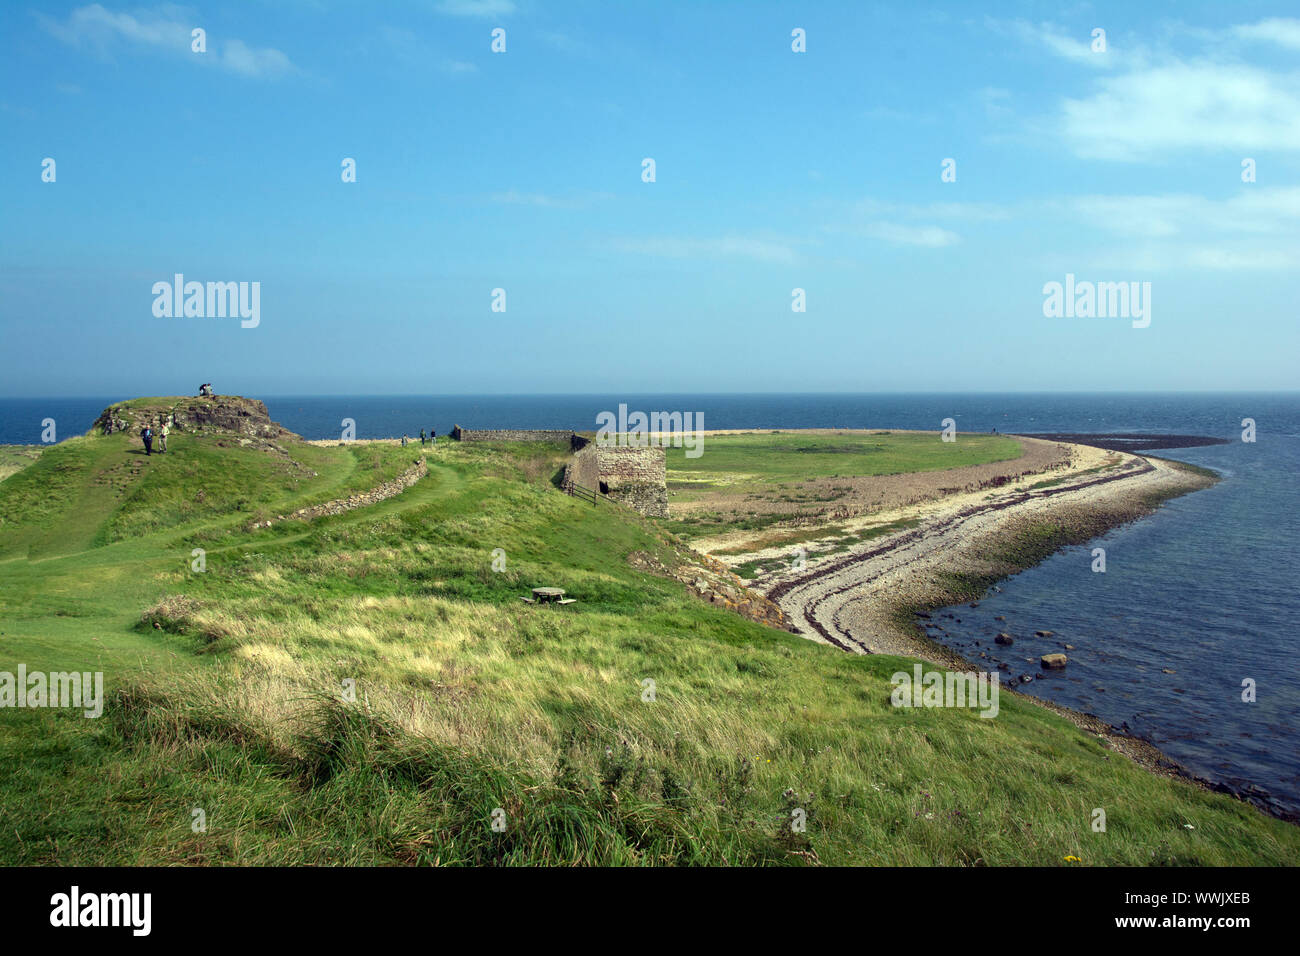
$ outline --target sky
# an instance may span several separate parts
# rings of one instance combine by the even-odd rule
[[[193,394],[201,383],[243,395],[1297,389],[1300,364],[1300,17],[1293,3],[836,3],[429,0],[383,3],[271,0],[191,6],[1,2],[0,13],[0,397]],[[162,314],[156,282],[258,282],[257,325],[229,316]],[[1045,314],[1046,287],[1067,277],[1146,291],[1147,319]]]

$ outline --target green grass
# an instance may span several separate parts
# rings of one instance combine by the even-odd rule
[[[888,678],[911,661],[849,655],[756,624],[696,599],[677,583],[635,572],[626,557],[639,550],[671,563],[675,547],[653,522],[560,495],[550,483],[566,452],[553,446],[453,444],[430,453],[430,475],[398,497],[340,516],[244,532],[252,513],[328,497],[410,463],[410,448],[291,448],[318,476],[292,479],[276,459],[231,457],[231,449],[195,441],[185,453],[151,459],[120,494],[106,495],[93,479],[113,471],[130,453],[112,437],[67,441],[0,486],[0,669],[103,669],[110,701],[97,722],[54,711],[0,711],[0,862],[31,864],[809,864],[1061,864],[1067,854],[1091,864],[1291,864],[1300,848],[1300,831],[1228,798],[1149,774],[1046,710],[1006,694],[993,721],[969,711],[893,709]],[[226,467],[241,475],[206,512],[183,505],[195,479]],[[563,608],[526,606],[518,598],[539,583],[564,587],[579,603]],[[190,571],[193,542],[209,542],[205,574]],[[809,812],[804,835],[787,826],[794,808]],[[1108,832],[1091,832],[1093,808],[1106,809]],[[207,813],[206,833],[190,828],[195,807]],[[151,501],[180,524],[150,521]],[[505,833],[489,826],[495,809],[506,812]],[[356,703],[340,701],[346,681],[355,681]],[[642,700],[645,679],[655,681],[655,701]],[[495,549],[505,553],[505,570],[492,570]],[[17,481],[42,467],[43,481]]]
[[[47,446],[35,445],[0,445],[0,481],[21,470],[37,460]]]
[[[812,478],[883,475],[947,469],[1017,458],[1023,453],[1018,440],[1002,436],[961,434],[956,442],[943,442],[938,433],[818,434],[777,432],[705,437],[700,457],[687,458],[685,449],[667,448],[667,466],[670,489],[687,491],[722,487],[747,490],[766,485],[800,482]]]
[[[670,520],[673,531],[689,539],[732,531],[790,530],[812,519],[819,527],[844,514],[834,514],[854,488],[850,480],[866,477],[945,470],[1018,458],[1024,453],[1019,440],[1005,436],[961,434],[956,442],[943,442],[938,434],[877,432],[814,434],[778,431],[705,437],[701,456],[688,459],[685,449],[668,448],[666,463],[670,505],[693,505],[695,510]]]

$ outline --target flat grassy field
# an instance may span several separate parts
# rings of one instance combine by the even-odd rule
[[[1155,865],[1292,864],[1300,850],[1300,831],[1229,798],[1149,774],[1046,710],[1005,693],[995,720],[967,710],[892,708],[890,674],[912,667],[904,658],[856,657],[757,624],[694,598],[682,584],[636,571],[627,558],[640,551],[672,564],[681,547],[653,521],[558,494],[551,481],[567,454],[560,445],[446,444],[428,453],[430,474],[398,497],[339,516],[247,530],[252,519],[369,487],[408,466],[420,448],[287,446],[297,466],[270,455],[244,457],[207,439],[173,436],[173,452],[135,466],[130,442],[117,436],[66,441],[0,485],[0,668],[104,670],[108,702],[98,721],[55,710],[0,710],[0,864],[735,864]],[[563,587],[579,602],[564,608],[529,606],[518,599],[540,584]],[[861,453],[792,452],[813,460],[871,458]],[[1091,831],[1092,811],[1106,810],[1107,832]],[[206,571],[192,571],[193,548],[205,549]],[[807,814],[806,832],[790,828],[795,810]],[[205,812],[206,831],[192,828],[196,808]]]
[[[1022,454],[1021,442],[1011,437],[962,433],[955,442],[944,442],[938,433],[827,431],[818,432],[778,431],[704,437],[701,456],[688,459],[684,449],[668,448],[666,461],[670,508],[674,515],[674,530],[691,538],[734,530],[757,530],[830,515],[859,500],[865,488],[864,478],[937,472],[969,466],[1018,459]],[[781,538],[785,544],[798,539],[788,534]]]
[[[688,458],[684,448],[670,448],[666,451],[669,486],[681,490],[707,490],[707,486],[721,484],[728,486],[795,483],[811,478],[888,475],[947,469],[1020,457],[1020,441],[1006,436],[961,434],[959,441],[943,442],[938,433],[845,432],[835,433],[774,432],[704,436],[700,457]]]

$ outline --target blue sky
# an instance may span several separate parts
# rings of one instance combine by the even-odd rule
[[[1300,18],[1288,3],[945,4],[454,1],[382,3],[253,1],[220,5],[3,4],[0,26],[0,396],[187,394],[209,380],[222,392],[248,394],[1226,389],[1295,389],[1300,336]],[[188,280],[260,282],[260,325],[242,329],[239,319],[155,317],[152,285],[180,273]],[[1043,286],[1070,273],[1080,281],[1151,282],[1151,325],[1139,329],[1123,318],[1045,318]],[[356,159],[357,182],[341,182],[343,158]],[[792,289],[806,290],[807,312],[791,312]],[[192,52],[192,29],[206,30],[206,53]],[[806,31],[806,53],[792,52],[792,29]],[[494,288],[506,289],[506,312],[491,311]],[[944,159],[956,160],[956,182],[940,181]],[[505,53],[491,52],[493,29],[505,29]],[[643,158],[655,159],[656,181],[642,182]],[[1255,160],[1256,182],[1241,181],[1244,158]],[[1093,29],[1105,29],[1106,52],[1093,52]],[[55,182],[42,182],[43,159],[55,159]]]

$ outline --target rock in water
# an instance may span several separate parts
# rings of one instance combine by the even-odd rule
[[[1065,654],[1059,653],[1042,655],[1040,659],[1041,665],[1043,669],[1063,669],[1066,665],[1068,660]]]
[[[995,638],[995,643],[1005,646],[1011,646],[1014,642],[1012,636],[1004,632],[1000,632]]]

